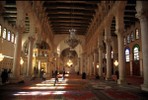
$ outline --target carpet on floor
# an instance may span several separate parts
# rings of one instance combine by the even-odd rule
[[[63,96],[66,100],[97,100],[96,96],[90,91],[68,91],[70,92],[66,92]]]
[[[28,100],[26,99],[31,100],[98,100],[98,99],[95,94],[94,94],[90,91],[74,90],[76,91],[68,91],[62,92],[64,93],[62,94],[56,94],[59,93],[63,93],[61,92],[63,91],[56,91],[58,92],[52,91],[46,91],[42,92],[44,91],[40,92],[38,91],[34,92],[36,91],[29,92],[23,93],[25,92],[20,93],[15,96],[11,97],[11,99],[9,98],[11,100]]]
[[[140,98],[138,96],[134,94],[127,91],[125,91],[114,89],[105,89],[107,90],[102,90],[102,92],[111,98],[118,100],[137,100]]]

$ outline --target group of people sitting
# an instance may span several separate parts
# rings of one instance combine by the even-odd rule
[[[1,72],[2,85],[6,85],[4,84],[9,83],[10,73],[11,75],[11,69],[7,70],[8,69],[3,69],[2,74]]]

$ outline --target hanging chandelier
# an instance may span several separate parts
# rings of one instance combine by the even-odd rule
[[[67,43],[68,44],[70,48],[74,49],[79,43],[81,43],[79,39],[77,38],[75,32],[77,31],[73,28],[69,30],[70,34],[68,39],[64,41],[66,42],[64,43]]]
[[[70,68],[71,65],[73,65],[72,59],[71,61],[70,58],[67,62],[67,64]]]
[[[73,0],[70,2],[73,4],[71,8],[71,13],[70,14],[71,18],[71,23],[70,27],[71,27],[69,30],[69,32],[70,34],[68,39],[64,41],[66,42],[64,43],[67,43],[71,49],[73,49],[80,43],[81,43],[79,39],[77,38],[76,33],[76,29],[73,28],[73,23],[72,22],[74,22],[74,18],[73,20],[74,16],[73,17],[74,13],[74,8],[73,10],[74,5]]]

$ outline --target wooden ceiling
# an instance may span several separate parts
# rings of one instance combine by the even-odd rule
[[[83,0],[46,0],[44,1],[43,2],[43,8],[44,8],[46,13],[49,20],[48,20],[54,34],[69,34],[69,29],[73,28],[76,29],[76,34],[82,35],[86,35],[88,28],[92,21],[97,8],[98,8],[98,4],[101,2],[98,0],[89,0],[91,1]],[[6,2],[4,6],[4,10],[2,14],[5,20],[7,20],[10,24],[15,25],[16,25],[17,14],[16,1],[14,0],[6,0]],[[136,4],[136,0],[128,0],[124,13],[124,24],[125,28],[128,28],[138,20],[139,19],[135,18],[136,10],[135,11]],[[25,19],[26,25],[26,29],[25,33],[28,33],[30,29],[29,29],[30,27],[28,26],[30,26],[28,17],[26,15],[26,21]],[[115,18],[113,18],[111,28],[112,34],[115,35],[114,33],[115,29]]]
[[[92,20],[95,13],[96,13],[95,10],[97,9],[97,5],[99,2],[99,0],[94,1],[80,0],[49,0],[44,2],[43,7],[47,10],[44,10],[48,13],[49,21],[51,25],[52,29],[55,34],[69,34],[69,29],[73,28],[76,29],[76,33],[80,35],[85,35],[87,32],[89,26]]]

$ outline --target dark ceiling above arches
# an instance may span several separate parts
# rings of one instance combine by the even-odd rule
[[[61,53],[61,57],[66,57],[71,59],[72,58],[78,57],[78,55],[76,51],[74,50],[69,49],[71,48],[68,48],[64,49]]]
[[[48,49],[49,51],[50,48],[48,44],[49,43],[44,42],[46,41],[41,41],[41,43],[36,43],[35,46],[36,44],[36,48],[43,49]]]
[[[86,35],[89,27],[92,21],[98,7],[98,4],[102,1],[98,0],[93,0],[89,1],[85,0],[44,0],[46,1],[42,1],[41,0],[44,11],[47,13],[48,20],[51,25],[52,30],[54,34],[69,34],[69,31],[68,31],[71,27],[71,26],[77,30],[76,33],[77,34],[82,35]],[[17,14],[16,1],[14,0],[6,0],[4,6],[3,4],[4,8],[1,13],[5,20],[7,20],[10,24],[15,25],[16,25]],[[124,11],[124,23],[125,29],[129,27],[134,24],[135,24],[135,21],[139,21],[137,20],[139,19],[135,18],[136,11],[135,6],[136,8],[136,0],[127,0],[127,4]],[[30,29],[29,19],[27,15],[26,18],[25,23],[26,27],[26,31],[23,33],[28,33]],[[113,18],[112,29],[112,34],[114,32],[115,28],[114,20]],[[31,4],[36,1],[30,1]]]
[[[80,35],[85,35],[87,32],[89,26],[92,20],[95,13],[97,13],[94,11],[98,8],[97,4],[101,1],[98,0],[94,1],[93,0],[89,1],[85,0],[48,0],[50,1],[45,1],[43,5],[46,10],[45,11],[47,12],[49,19],[49,21],[51,24],[52,29],[55,34],[69,34],[69,31],[68,31],[71,27],[77,30],[76,33]]]

